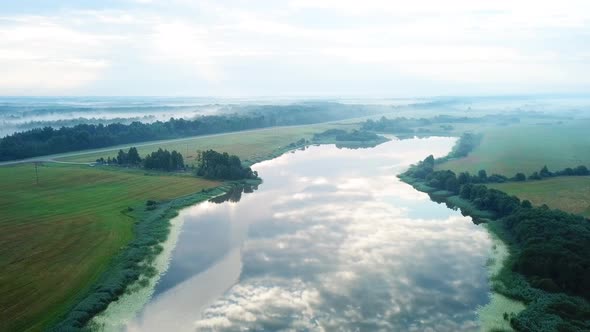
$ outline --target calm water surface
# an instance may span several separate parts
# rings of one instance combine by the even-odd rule
[[[388,142],[372,149],[350,150],[327,146],[313,147],[254,165],[265,182],[253,193],[234,192],[229,200],[199,204],[182,211],[183,227],[168,270],[157,286],[155,295],[137,318],[126,327],[131,331],[239,331],[243,330],[352,331],[450,331],[479,329],[475,307],[487,304],[489,287],[485,265],[491,242],[485,230],[457,212],[429,200],[428,196],[399,181],[395,175],[429,154],[444,156],[455,142],[450,138],[429,138]]]

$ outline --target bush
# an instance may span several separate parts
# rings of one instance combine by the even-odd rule
[[[526,181],[526,175],[523,173],[517,173],[513,179],[515,181],[520,181],[518,182],[525,181]]]

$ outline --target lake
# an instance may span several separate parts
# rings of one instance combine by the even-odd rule
[[[400,181],[396,175],[427,155],[444,156],[451,150],[455,138],[435,138],[394,140],[369,149],[340,149],[332,145],[315,146],[254,165],[264,182],[257,188],[236,191],[220,198],[184,209],[173,222],[181,224],[168,268],[156,286],[154,295],[137,316],[125,326],[128,331],[265,331],[285,330],[308,331],[438,331],[479,330],[476,308],[487,303],[490,289],[486,264],[492,243],[486,230],[458,212],[431,201],[427,195]]]

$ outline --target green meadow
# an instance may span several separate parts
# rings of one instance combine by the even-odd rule
[[[481,143],[465,157],[450,160],[435,166],[439,170],[450,169],[457,173],[465,171],[475,174],[481,169],[485,169],[488,175],[495,173],[511,177],[518,172],[523,172],[527,176],[547,165],[550,171],[555,171],[580,165],[590,166],[590,137],[587,133],[590,126],[590,120],[579,120],[550,125],[527,124],[503,127],[490,127],[473,130],[484,134]],[[547,204],[550,208],[555,208],[589,217],[590,213],[590,177],[581,177],[575,176],[549,178],[538,181],[514,182],[495,184],[488,184],[488,186],[530,201],[535,205]]]
[[[488,174],[496,173],[511,177],[518,172],[522,172],[528,175],[539,170],[546,164],[550,170],[561,170],[567,167],[574,167],[580,165],[590,166],[590,136],[587,129],[590,128],[590,120],[579,120],[574,122],[565,122],[561,124],[545,125],[533,124],[488,128],[481,130],[483,137],[481,144],[465,157],[448,161],[437,166],[437,169],[450,169],[456,172],[468,171],[474,175],[481,169],[486,170]]]
[[[522,199],[527,199],[534,205],[540,205],[545,204],[552,208],[560,209],[564,211],[590,217],[590,176],[563,176],[559,177],[549,178],[537,181],[515,182],[496,184],[489,184],[488,186],[505,192],[511,195],[515,195]]]
[[[61,164],[46,164],[38,166],[39,184],[36,183],[35,169],[32,164],[21,164],[16,166],[0,167],[0,175],[3,189],[0,193],[0,253],[0,311],[3,317],[1,331],[27,330],[41,330],[53,323],[86,291],[108,266],[111,260],[133,237],[133,220],[122,212],[129,207],[144,204],[146,200],[167,200],[219,185],[219,183],[189,176],[175,175],[150,175],[138,170],[128,170]]]

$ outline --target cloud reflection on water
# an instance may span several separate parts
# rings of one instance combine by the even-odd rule
[[[487,233],[458,212],[444,208],[397,179],[387,165],[407,165],[434,151],[445,154],[453,143],[451,139],[418,140],[389,142],[372,150],[338,150],[333,147],[316,147],[260,164],[257,169],[266,181],[255,194],[244,196],[240,202],[232,204],[231,227],[245,232],[240,241],[243,268],[238,282],[196,317],[189,329],[219,331],[258,330],[363,331],[367,330],[442,331],[478,330],[475,308],[487,302],[488,283],[484,264],[491,244]],[[202,222],[214,217],[209,208],[194,214]],[[226,208],[223,204],[215,208],[220,214]]]

